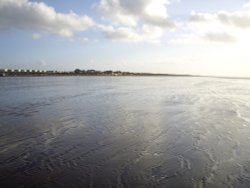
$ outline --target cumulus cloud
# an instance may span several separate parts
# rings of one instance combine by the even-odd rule
[[[194,39],[195,37],[195,41],[202,40],[208,42],[214,42],[229,43],[243,41],[246,37],[246,33],[250,27],[250,12],[243,9],[236,11],[229,12],[231,11],[220,11],[216,13],[197,13],[193,11],[190,16],[189,22],[185,23],[186,29],[188,31],[191,33],[188,37]],[[181,39],[180,41],[190,41],[192,40],[187,40]]]
[[[227,12],[223,11],[225,12],[219,12],[216,16],[222,23],[227,24],[234,25],[232,26],[243,28],[250,28],[250,13],[249,11],[245,12],[241,11],[237,12]]]
[[[250,28],[250,12],[248,11],[237,11],[233,12],[221,11],[219,12],[214,14],[204,13],[198,13],[192,12],[190,17],[190,21],[193,22],[219,22],[226,25],[242,28],[242,29],[246,28]]]
[[[214,19],[214,15],[207,13],[197,13],[194,11],[191,12],[190,21],[193,22],[206,22],[210,20]]]
[[[235,37],[225,32],[217,32],[219,33],[213,32],[209,32],[211,33],[204,33],[206,34],[202,37],[206,40],[214,42],[227,42],[232,43],[230,42],[235,42],[236,38],[235,40]]]
[[[8,30],[13,29],[26,30],[40,32],[50,33],[58,35],[64,37],[70,37],[74,35],[74,32],[84,31],[95,24],[92,19],[86,15],[80,16],[72,12],[65,14],[56,12],[54,8],[49,6],[42,2],[33,2],[26,0],[0,0],[0,31]]]
[[[168,17],[166,6],[169,2],[165,0],[136,0],[138,1],[130,0],[101,0],[99,5],[97,7],[100,12],[107,18],[118,23],[123,24],[130,26],[136,26],[140,20],[141,21],[145,22],[149,24],[161,27],[174,27],[174,24]]]
[[[162,36],[163,32],[165,28],[174,28],[175,26],[174,22],[171,21],[168,16],[166,7],[169,1],[163,0],[136,0],[138,1],[131,0],[101,0],[97,7],[99,11],[103,16],[104,20],[108,21],[110,26],[102,27],[104,26],[99,27],[104,31],[106,37],[114,40],[137,41],[154,40]]]
[[[158,27],[149,25],[145,25],[141,28],[121,27],[119,27],[107,26],[102,25],[98,27],[105,33],[106,38],[116,41],[133,42],[139,42],[143,41],[152,42],[159,42],[159,40],[158,40],[162,35],[162,29]]]

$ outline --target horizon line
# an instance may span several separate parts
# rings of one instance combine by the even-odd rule
[[[108,69],[104,70],[86,69],[81,69],[77,68],[74,70],[61,70],[63,71],[55,70],[35,69],[18,69],[0,68],[0,73],[25,73],[45,74],[47,73],[56,74],[65,73],[74,74],[77,76],[81,76],[81,73],[77,73],[75,72],[76,70],[88,72],[89,71],[93,71],[97,73],[103,73],[111,71],[111,73],[116,73],[118,72],[126,74],[126,73],[131,75],[132,76],[175,76],[179,77],[183,76],[188,77],[203,77],[216,78],[235,79],[250,79],[250,76],[230,76],[206,75],[191,74],[179,73],[161,73],[145,72],[141,72],[125,71]],[[128,76],[130,75],[115,75],[117,76]],[[19,76],[17,75],[6,75],[9,76]],[[82,73],[82,76],[90,76],[88,75],[83,75]],[[100,75],[96,75],[97,76],[102,76]],[[116,76],[114,75],[110,75],[111,76]],[[52,75],[48,75],[46,76],[50,76]],[[58,76],[60,75],[56,75],[54,76]],[[105,75],[105,76],[109,76],[109,75]],[[92,75],[92,76],[96,76],[94,75]],[[24,75],[19,75],[22,76]],[[33,75],[28,75],[31,76]],[[45,76],[47,75],[42,75]]]

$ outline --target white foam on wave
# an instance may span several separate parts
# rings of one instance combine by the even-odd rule
[[[240,113],[240,110],[236,110],[236,113],[238,118],[243,120],[244,121],[248,123],[250,123],[250,118],[248,118],[242,115],[242,113]],[[246,124],[242,125],[245,126],[246,126]]]

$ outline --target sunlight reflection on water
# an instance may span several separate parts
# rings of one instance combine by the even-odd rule
[[[250,114],[250,80],[183,77],[62,77],[26,78],[0,78],[0,101],[0,183],[1,187],[137,187],[250,187],[250,151],[249,146],[250,136]]]

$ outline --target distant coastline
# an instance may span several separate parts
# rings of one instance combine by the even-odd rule
[[[2,77],[6,77],[25,76],[192,76],[194,75],[176,74],[168,74],[148,73],[144,73],[130,72],[114,71],[110,70],[102,71],[92,69],[88,70],[84,70],[76,69],[73,71],[60,71],[48,70],[50,71],[45,70],[21,69],[0,69],[0,76]]]
[[[86,70],[75,69],[74,71],[65,71],[45,70],[25,69],[0,69],[0,77],[31,77],[52,76],[161,76],[182,77],[206,77],[215,78],[236,79],[250,79],[250,77],[243,77],[223,76],[203,75],[179,74],[161,73],[153,73],[135,72],[131,72],[115,71],[111,70],[101,71],[92,69]]]

